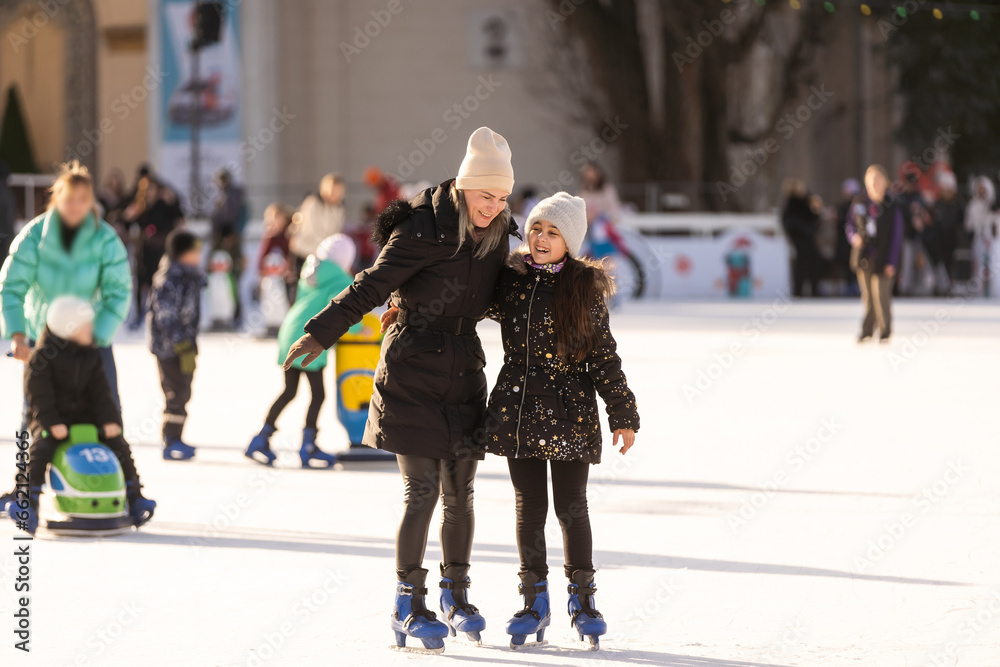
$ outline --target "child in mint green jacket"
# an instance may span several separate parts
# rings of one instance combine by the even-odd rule
[[[356,255],[356,246],[351,238],[343,234],[336,234],[322,241],[315,253],[309,256],[303,268],[297,289],[297,299],[287,314],[278,332],[278,364],[282,365],[291,346],[304,332],[304,325],[335,297],[352,284],[353,278],[349,273]],[[307,413],[300,456],[303,467],[309,467],[312,458],[331,468],[336,462],[336,456],[321,451],[316,445],[318,415],[325,398],[323,371],[327,363],[327,352],[325,351],[306,369],[297,361],[285,373],[285,389],[270,408],[263,429],[252,439],[245,456],[267,465],[272,465],[276,457],[270,447],[269,438],[276,430],[276,421],[283,409],[294,399],[302,374],[307,378],[311,392],[311,401]]]

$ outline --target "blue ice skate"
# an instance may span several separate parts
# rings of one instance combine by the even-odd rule
[[[572,625],[582,642],[585,636],[589,642],[591,650],[599,650],[599,637],[607,633],[607,625],[602,615],[593,605],[593,597],[597,590],[594,581],[594,570],[575,570],[572,575],[569,587],[568,612],[570,616]]]
[[[194,447],[186,444],[178,438],[166,441],[163,451],[163,459],[169,461],[180,461],[189,460],[195,456],[196,451]]]
[[[127,482],[127,503],[129,515],[132,521],[134,526],[138,528],[146,523],[153,517],[154,511],[157,505],[156,501],[146,498],[142,495],[139,487],[133,482]]]
[[[245,453],[245,456],[259,463],[269,466],[273,466],[276,456],[271,449],[269,440],[276,430],[272,425],[265,424],[259,433],[253,437]],[[259,455],[265,458],[262,461]]]
[[[549,595],[547,589],[547,580],[541,580],[533,571],[521,575],[521,583],[519,587],[519,593],[524,597],[524,608],[516,613],[508,622],[506,626],[506,631],[511,637],[510,648],[515,649],[525,646],[545,644],[544,637],[545,629],[550,625],[551,617]],[[535,641],[526,643],[527,635],[535,635]]]
[[[10,499],[7,506],[7,512],[9,517],[19,528],[32,535],[36,533],[39,523],[39,499],[41,492],[41,486],[30,486],[26,506],[22,507],[24,497],[19,498],[15,493]]]
[[[481,645],[481,632],[485,629],[486,623],[484,618],[475,606],[468,602],[467,591],[471,581],[467,574],[469,565],[449,565],[442,568],[440,604],[444,622],[448,627],[450,635],[454,637],[460,632],[465,634],[468,640],[477,645]]]
[[[448,626],[436,619],[436,615],[425,607],[426,588],[424,586],[427,570],[419,568],[410,572],[404,580],[397,582],[396,594],[391,622],[391,627],[394,632],[396,641],[395,649],[404,651],[426,653],[441,653],[445,650],[443,638],[449,635]],[[407,636],[419,639],[423,644],[423,648],[406,647]]]
[[[303,468],[311,468],[310,461],[315,459],[325,465],[319,467],[331,468],[337,462],[337,458],[334,454],[326,453],[320,450],[316,444],[317,429],[313,428],[305,428],[303,431],[303,442],[300,451],[300,457]]]

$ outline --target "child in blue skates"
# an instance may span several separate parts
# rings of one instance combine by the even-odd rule
[[[586,495],[589,466],[600,462],[602,444],[596,393],[605,401],[615,445],[622,439],[622,455],[633,445],[639,421],[635,398],[626,381],[609,324],[607,300],[614,290],[613,280],[599,263],[577,258],[587,229],[584,200],[561,192],[537,203],[526,221],[527,247],[513,253],[499,278],[495,300],[488,316],[500,322],[506,359],[490,397],[487,452],[506,457],[515,493],[521,586],[525,606],[506,624],[512,648],[523,645],[531,634],[541,643],[550,620],[544,528],[548,506],[547,483],[551,469],[554,506],[564,537],[570,623],[582,641],[586,636],[594,649],[608,627],[594,605],[595,587],[591,532]]]
[[[182,434],[187,415],[186,406],[191,397],[197,352],[196,339],[200,322],[201,292],[207,281],[201,268],[202,255],[200,239],[183,228],[171,232],[166,239],[166,253],[153,277],[149,297],[149,348],[156,358],[165,402],[162,431],[163,439],[163,458],[168,461],[189,460],[195,455],[195,448],[182,441]]]
[[[315,253],[307,258],[297,288],[297,298],[284,319],[278,333],[279,354],[278,364],[284,361],[291,346],[303,333],[306,322],[353,282],[350,272],[356,253],[354,242],[345,234],[335,234],[321,242]],[[308,409],[300,454],[302,467],[310,467],[310,461],[317,460],[324,467],[331,467],[338,461],[335,455],[321,451],[316,444],[318,414],[325,399],[323,372],[327,362],[327,354],[325,350],[308,368],[303,368],[300,359],[284,372],[285,388],[270,409],[262,429],[252,440],[245,453],[247,457],[269,466],[277,459],[270,446],[270,437],[276,432],[276,422],[283,409],[295,398],[302,375],[306,376],[311,392],[311,401]],[[352,331],[361,329],[359,324]]]

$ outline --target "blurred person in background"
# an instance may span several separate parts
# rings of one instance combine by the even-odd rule
[[[260,279],[264,272],[264,266],[265,260],[268,256],[276,253],[285,261],[287,269],[285,275],[285,282],[289,305],[295,301],[295,282],[291,268],[291,259],[289,247],[289,232],[294,214],[291,208],[278,202],[273,202],[265,209],[263,224],[263,235],[259,249],[256,263],[258,275],[257,292],[260,288]]]
[[[983,285],[979,292],[988,296],[995,280],[993,268],[996,262],[994,257],[997,234],[997,221],[998,215],[993,209],[996,200],[994,185],[987,176],[977,176],[972,183],[972,197],[966,209],[964,226],[967,233],[972,236],[972,264],[974,283]]]
[[[793,294],[797,297],[804,297],[804,287],[808,283],[810,296],[818,296],[818,284],[820,272],[822,268],[822,258],[817,248],[816,237],[818,230],[819,216],[810,198],[805,182],[796,178],[789,178],[784,182],[785,203],[781,218],[782,226],[789,241],[795,249],[795,257],[792,264]]]
[[[857,273],[865,312],[858,343],[872,339],[876,323],[880,333],[879,342],[887,342],[892,334],[891,302],[894,280],[900,260],[903,236],[903,213],[898,203],[886,196],[890,183],[887,173],[881,165],[871,165],[865,173],[865,185],[869,201],[867,205],[859,203],[855,204],[846,224],[846,233],[852,247],[852,264]]]
[[[376,217],[393,201],[400,198],[400,187],[392,177],[387,175],[380,169],[374,166],[370,166],[364,171],[363,180],[366,186],[374,191],[373,212],[372,220]]]
[[[592,162],[585,165],[581,173],[581,186],[578,196],[583,199],[586,205],[588,225],[600,217],[604,217],[612,223],[617,223],[621,213],[621,203],[617,190],[607,177],[605,171],[598,165]]]
[[[855,274],[851,269],[850,262],[851,247],[846,235],[844,229],[853,206],[863,200],[862,187],[861,182],[853,177],[843,181],[841,191],[841,197],[836,206],[836,214],[837,242],[833,265],[833,273],[835,278],[842,285],[841,296],[856,296],[860,293]]]
[[[90,302],[94,308],[93,337],[99,351],[115,408],[120,413],[116,366],[111,346],[114,336],[126,317],[131,299],[132,276],[125,247],[113,228],[96,215],[94,185],[88,170],[75,161],[64,166],[50,189],[51,197],[47,211],[25,225],[11,245],[10,254],[0,270],[0,328],[3,338],[11,340],[11,354],[16,360],[27,361],[34,343],[45,329],[48,306],[57,297],[66,295],[77,296]]]
[[[133,240],[136,264],[136,294],[134,315],[129,325],[131,329],[138,329],[144,321],[144,306],[154,275],[165,252],[166,238],[171,231],[184,223],[184,218],[175,193],[157,182],[152,176],[146,175],[139,179],[134,200],[123,211],[121,220],[130,227],[130,236]]]
[[[951,292],[955,278],[955,253],[959,243],[959,234],[964,231],[965,205],[957,195],[957,179],[952,171],[940,171],[937,177],[938,197],[930,210],[929,225],[923,230],[923,242],[929,257],[934,276],[934,294],[940,296],[947,295]]]
[[[0,266],[8,255],[8,251],[14,236],[14,226],[16,219],[16,208],[14,196],[8,185],[8,179],[11,173],[6,161],[0,160]]]
[[[115,228],[123,239],[126,232],[124,225],[119,224],[118,220],[123,210],[128,203],[126,199],[125,180],[123,172],[117,168],[113,168],[108,173],[97,195],[98,201],[103,211],[104,219]]]
[[[221,250],[229,254],[231,261],[231,274],[234,285],[238,286],[245,264],[242,247],[242,236],[246,221],[247,213],[244,189],[233,182],[232,174],[227,169],[222,169],[215,176],[215,183],[219,191],[211,217],[212,233],[212,253]],[[235,291],[235,302],[234,327],[238,325],[241,318],[241,303],[238,287]]]
[[[920,174],[915,165],[911,167],[912,163],[904,163],[900,169],[901,191],[894,196],[902,211],[904,223],[904,233],[901,260],[898,279],[898,294],[910,296],[915,294],[924,282],[927,260],[921,238],[921,234],[926,224],[928,206],[919,189]]]
[[[346,192],[346,185],[342,175],[330,172],[321,179],[318,192],[309,195],[304,199],[290,230],[290,248],[294,280],[297,282],[306,259],[315,252],[321,242],[325,239],[344,230],[346,218],[344,199]]]

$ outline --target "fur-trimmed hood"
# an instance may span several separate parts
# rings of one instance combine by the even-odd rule
[[[594,282],[597,292],[606,300],[615,294],[617,288],[614,279],[609,273],[603,261],[585,257],[581,258],[568,257],[566,261],[575,261],[583,264],[587,270],[584,275],[589,276]],[[534,269],[525,262],[525,255],[530,255],[527,246],[523,245],[517,249],[511,252],[504,264],[520,275],[524,275]]]

